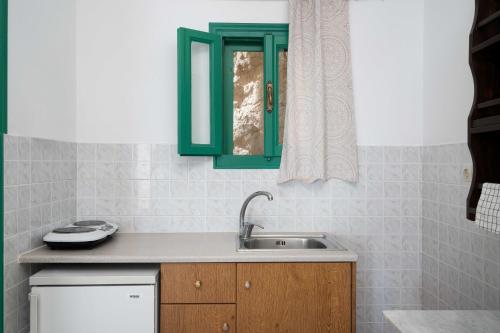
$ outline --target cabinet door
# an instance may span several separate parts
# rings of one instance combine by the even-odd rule
[[[257,263],[253,264],[238,264],[237,268],[238,296],[237,315],[238,333],[302,333],[351,332],[351,265],[347,263],[274,263],[265,264]]]
[[[236,269],[236,264],[230,263],[199,263],[193,264],[177,263],[161,264],[161,303],[235,303],[236,299],[236,289],[235,285]]]
[[[161,304],[160,333],[211,333],[236,332],[235,319],[236,306],[233,304]]]
[[[222,153],[222,45],[221,37],[215,34],[184,28],[178,28],[178,35],[178,151],[180,155],[218,155]]]

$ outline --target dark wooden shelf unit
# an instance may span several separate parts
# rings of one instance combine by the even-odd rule
[[[500,29],[500,11],[498,11],[488,17],[482,21],[476,26],[474,40],[473,49],[473,53],[475,53],[493,46],[498,42],[498,37]]]
[[[473,173],[472,182],[467,200],[467,219],[475,220],[475,214],[483,183],[487,182],[500,183],[500,0],[475,0],[475,16],[470,35],[470,46],[469,61],[475,83],[474,102],[468,120],[468,144],[473,163]]]
[[[476,208],[474,208],[468,207],[467,210],[467,216],[475,216],[476,212]]]
[[[500,130],[500,115],[494,115],[496,116],[491,116],[477,119],[472,122],[472,128],[470,129],[473,134],[489,132],[496,131]]]
[[[494,13],[482,20],[477,24],[477,28],[481,28],[500,18],[500,10],[495,12]]]
[[[487,19],[492,16],[497,12],[500,11],[500,2],[497,0],[479,0],[474,4],[476,4],[475,11],[476,16],[475,20],[474,27],[480,27],[480,24]]]
[[[500,124],[500,115],[496,115],[498,116],[494,116],[482,118],[477,119],[473,121],[472,127],[475,128],[487,126],[491,126],[493,125]]]
[[[484,50],[491,47],[495,47],[499,46],[497,45],[500,41],[500,34],[497,34],[473,47],[472,48],[472,53],[476,53]]]
[[[471,128],[471,134],[477,134],[488,133],[498,131],[500,131],[500,124],[496,124],[492,125],[476,127]]]
[[[484,102],[478,104],[477,107],[479,109],[489,108],[491,107],[500,106],[500,98],[498,98]]]

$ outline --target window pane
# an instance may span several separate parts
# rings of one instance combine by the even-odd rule
[[[279,135],[279,143],[282,144],[283,142],[284,129],[286,106],[286,99],[287,81],[286,76],[287,78],[287,50],[279,50],[279,67],[278,71],[279,79]]]
[[[264,151],[264,106],[263,93],[264,69],[263,52],[256,52],[238,51],[233,53],[233,155],[263,155]]]
[[[193,42],[191,46],[191,97],[192,111],[191,120],[192,130],[191,137],[192,143],[199,144],[210,144],[210,79],[209,72],[210,68],[209,61],[210,60],[209,45],[203,43]]]

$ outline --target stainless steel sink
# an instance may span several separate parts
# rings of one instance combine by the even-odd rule
[[[311,250],[316,251],[320,250],[341,251],[347,250],[336,242],[328,238],[323,234],[255,234],[251,237],[246,239],[239,239],[238,251],[275,251],[296,250]]]

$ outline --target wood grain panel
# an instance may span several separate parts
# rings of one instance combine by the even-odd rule
[[[244,263],[237,266],[237,287],[238,293],[237,316],[238,333],[322,333],[333,332],[338,333],[351,332],[351,292],[351,263]],[[245,287],[247,280],[250,284],[250,288]]]
[[[354,333],[356,332],[356,277],[357,279],[356,272],[356,262],[352,262],[354,263],[351,263],[351,332]]]
[[[235,284],[236,276],[236,264],[228,263],[186,264],[161,264],[161,303],[235,303],[236,299],[236,288]],[[198,289],[195,285],[196,281],[200,282]]]
[[[236,326],[235,322],[236,316],[236,305],[232,304],[161,304],[160,333],[205,333],[236,332]],[[227,325],[227,330],[223,330],[225,322]]]

